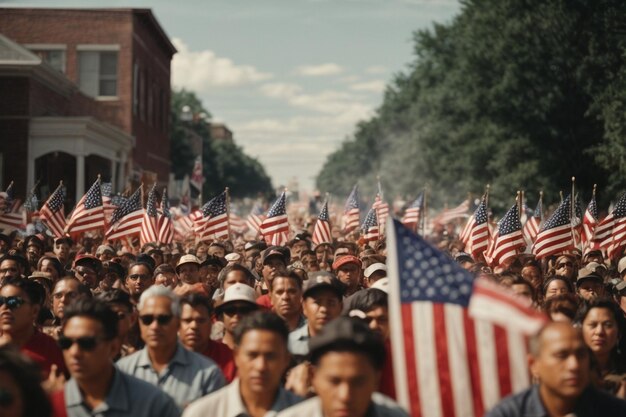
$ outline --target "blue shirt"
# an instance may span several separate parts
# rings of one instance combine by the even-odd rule
[[[181,409],[187,406],[190,402],[219,389],[225,385],[225,379],[217,364],[212,360],[204,356],[186,349],[179,343],[175,354],[167,367],[158,373],[153,367],[146,348],[119,360],[118,365],[121,370],[158,387],[171,396]]]

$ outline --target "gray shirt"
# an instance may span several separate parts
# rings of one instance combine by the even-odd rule
[[[204,417],[210,415],[225,417],[249,417],[248,411],[243,403],[239,389],[240,381],[237,377],[232,383],[216,392],[198,400],[191,404],[185,411],[183,417]],[[279,386],[278,394],[270,410],[264,415],[267,417],[275,416],[276,413],[301,401],[301,398]]]
[[[212,360],[204,356],[186,349],[179,343],[174,356],[166,368],[159,373],[153,368],[146,348],[139,351],[118,361],[118,366],[121,370],[158,387],[171,396],[181,409],[187,406],[190,402],[219,389],[225,385],[225,379],[217,364]]]
[[[308,342],[310,338],[308,326],[308,323],[307,323],[289,333],[288,347],[291,354],[296,355],[305,356],[309,354],[309,349]]]
[[[65,384],[64,393],[65,403],[68,417],[176,417],[180,416],[180,411],[172,399],[153,385],[115,369],[112,385],[104,402],[91,411],[85,403],[77,382],[72,378]]]
[[[406,411],[402,408],[390,398],[376,392],[372,394],[372,400],[369,409],[367,410],[366,417],[409,417]],[[319,397],[313,397],[296,405],[286,409],[278,414],[277,417],[324,417],[321,406],[321,401]]]

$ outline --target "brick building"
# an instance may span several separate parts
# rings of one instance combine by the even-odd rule
[[[64,179],[70,196],[80,197],[100,173],[106,182],[111,180],[119,191],[131,180],[166,183],[170,169],[169,148],[170,84],[170,63],[176,50],[149,9],[48,9],[0,8],[0,64],[0,174],[3,185],[13,179],[22,194],[39,178],[44,186],[55,187],[59,179]]]

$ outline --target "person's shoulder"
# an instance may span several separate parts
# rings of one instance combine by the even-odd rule
[[[137,364],[139,360],[141,354],[143,350],[139,350],[127,356],[120,358],[116,363],[117,366],[124,371],[128,372],[134,368]]]
[[[372,396],[372,401],[377,411],[378,415],[382,416],[397,417],[408,417],[408,413],[397,403],[389,397],[375,391]]]
[[[217,413],[221,411],[227,399],[228,395],[229,386],[226,386],[216,391],[197,399],[187,406],[183,414],[183,417],[198,417],[207,415],[207,413]]]
[[[277,414],[277,417],[295,417],[308,416],[312,417],[317,416],[321,416],[321,406],[319,397],[314,397],[309,399],[302,401],[294,405],[283,410]]]
[[[158,387],[134,376],[124,372],[118,369],[120,379],[123,385],[125,385],[130,398],[141,398],[142,403],[151,408],[150,415],[167,416],[180,416],[180,410],[172,398],[166,393]]]
[[[490,411],[485,414],[485,417],[513,417],[525,415],[528,412],[533,412],[539,415],[546,414],[540,401],[535,400],[537,387],[532,387],[520,392],[507,396],[495,405]]]
[[[583,401],[588,401],[588,407],[604,415],[626,415],[626,401],[615,396],[607,392],[591,386],[585,392]]]

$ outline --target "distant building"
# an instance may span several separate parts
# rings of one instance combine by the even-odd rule
[[[170,168],[169,145],[170,95],[170,63],[176,50],[149,9],[54,9],[0,8],[0,54],[0,182],[4,185],[12,179],[23,193],[39,179],[44,186],[54,187],[62,178],[68,187],[68,196],[79,198],[100,173],[106,182],[111,180],[121,191],[129,181],[156,181],[166,185]]]
[[[209,125],[211,136],[212,139],[217,140],[221,140],[231,142],[233,142],[233,133],[225,124],[221,123],[216,123],[210,122]]]

